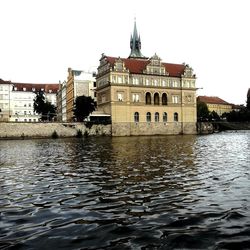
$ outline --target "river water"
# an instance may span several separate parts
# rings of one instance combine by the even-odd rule
[[[97,137],[63,139],[21,140],[0,141],[0,249],[250,249],[250,131],[235,132],[235,131],[202,136],[183,136]]]

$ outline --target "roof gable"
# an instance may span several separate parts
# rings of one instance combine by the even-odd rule
[[[146,70],[146,66],[151,62],[149,58],[145,59],[139,58],[141,59],[133,58],[120,58],[124,63],[126,68],[131,72],[129,73],[140,74],[144,74],[144,70]],[[185,69],[185,65],[183,64],[177,64],[165,63],[163,62],[162,64],[165,68],[166,72],[168,72],[169,76],[176,77],[181,77],[183,74]],[[118,60],[118,58],[116,57],[112,57],[106,56],[106,61],[113,67],[116,60]]]

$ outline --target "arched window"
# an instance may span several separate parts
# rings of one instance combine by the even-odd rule
[[[168,104],[167,95],[166,93],[163,93],[162,98],[162,105],[167,105]]]
[[[134,122],[139,122],[139,114],[140,113],[136,112],[134,114]]]
[[[159,101],[160,97],[159,99],[159,95],[160,94],[156,93],[154,95],[154,105],[159,105]]]
[[[155,114],[155,122],[159,122],[159,113],[157,111]]]
[[[151,122],[151,113],[149,112],[147,112],[146,117],[147,122]]]
[[[146,101],[145,99],[146,104],[151,104],[151,95],[148,91],[146,94]]]
[[[178,113],[176,111],[174,114],[174,121],[178,122]]]
[[[165,112],[163,112],[163,122],[167,122],[167,113]]]

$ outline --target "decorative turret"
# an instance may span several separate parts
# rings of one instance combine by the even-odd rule
[[[133,37],[131,34],[130,45],[131,51],[129,57],[130,58],[145,58],[142,54],[140,50],[141,48],[141,41],[140,36],[138,36],[136,24],[136,20],[135,19],[134,26]]]

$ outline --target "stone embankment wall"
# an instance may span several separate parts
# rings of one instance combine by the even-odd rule
[[[91,128],[87,128],[84,124],[80,123],[13,123],[7,122],[9,123],[2,122],[0,125],[0,139],[14,139],[37,138],[51,138],[54,131],[57,133],[58,137],[76,137],[79,130],[82,132],[82,135],[111,135],[111,125],[92,125]]]
[[[210,134],[216,132],[228,130],[250,130],[250,122],[230,122],[220,121],[218,122],[197,122],[197,134]]]
[[[189,134],[196,134],[196,123],[191,123],[165,122],[167,123],[159,122],[152,122],[148,123],[146,122],[132,123],[128,123],[124,122],[122,123],[113,123],[112,126],[112,136],[123,136],[144,135],[168,135]]]
[[[214,133],[214,127],[212,123],[206,122],[197,122],[197,134],[210,134]]]

